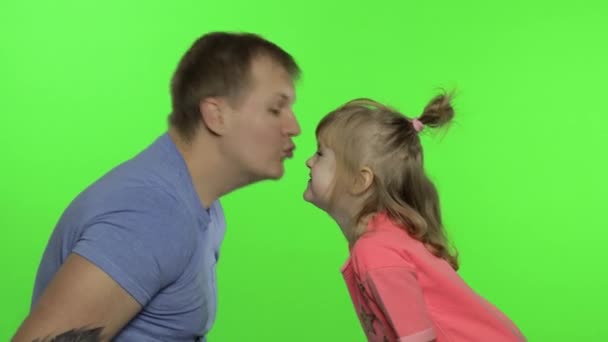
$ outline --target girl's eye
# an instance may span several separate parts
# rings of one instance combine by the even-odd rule
[[[316,153],[316,155],[321,156],[322,156],[322,154],[320,150],[317,150]]]
[[[280,114],[280,110],[278,109],[271,108],[270,110],[269,108],[269,112],[275,115],[279,115]]]

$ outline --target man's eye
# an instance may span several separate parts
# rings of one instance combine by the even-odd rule
[[[316,153],[316,155],[321,156],[322,156],[322,154],[320,150],[317,150]]]
[[[269,108],[269,112],[275,115],[279,115],[281,111],[278,109],[271,108],[270,110]]]

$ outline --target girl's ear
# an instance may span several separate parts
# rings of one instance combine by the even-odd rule
[[[353,190],[353,195],[360,195],[366,192],[371,186],[374,180],[374,173],[370,168],[366,166],[361,169],[356,177],[354,181]]]

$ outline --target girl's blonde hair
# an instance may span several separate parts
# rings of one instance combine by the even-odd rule
[[[416,119],[426,127],[439,127],[450,122],[454,115],[454,111],[450,103],[451,95],[441,94],[432,99],[418,118],[408,118],[391,108],[370,99],[355,99],[333,111],[323,118],[315,130],[319,141],[333,150],[336,156],[336,172],[332,192],[332,203],[336,201],[339,194],[351,191],[358,180],[360,170],[367,165],[374,174],[370,194],[356,218],[356,222],[369,215],[384,211],[414,238],[422,242],[431,253],[446,260],[454,269],[458,269],[457,254],[450,250],[445,232],[442,224],[438,194],[434,185],[424,172],[422,146],[414,123]]]

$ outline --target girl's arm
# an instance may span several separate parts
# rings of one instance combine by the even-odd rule
[[[426,342],[435,341],[436,337],[432,322],[428,313],[422,291],[412,270],[405,267],[387,267],[367,271],[366,282],[373,299],[382,311],[396,333],[400,341],[417,342]]]

